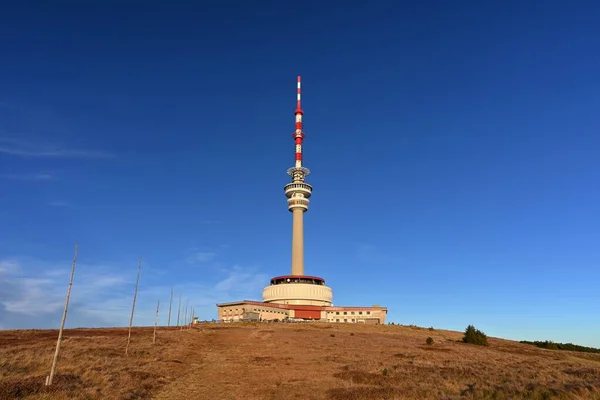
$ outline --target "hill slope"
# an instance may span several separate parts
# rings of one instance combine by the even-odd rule
[[[600,399],[600,354],[545,350],[524,344],[491,338],[489,348],[460,343],[462,333],[399,326],[332,325],[326,324],[231,324],[225,325],[205,324],[191,330],[161,328],[158,332],[157,345],[152,345],[152,328],[134,328],[129,356],[123,355],[128,330],[122,328],[66,330],[54,386],[50,389],[43,387],[44,376],[48,373],[57,335],[57,331],[0,331],[0,399],[133,399],[148,398],[176,400],[181,399],[331,399],[456,399],[460,398],[529,399],[563,398],[568,399]],[[429,335],[435,340],[431,346],[425,343]]]

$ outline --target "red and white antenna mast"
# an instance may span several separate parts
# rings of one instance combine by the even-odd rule
[[[305,136],[303,129],[303,112],[301,106],[301,77],[297,76],[297,103],[295,113],[295,130],[292,136],[295,142],[295,167],[288,169],[288,174],[293,177],[293,181],[304,181],[304,179],[310,172],[308,169],[303,167],[303,149],[302,147]]]
[[[297,105],[295,113],[295,117],[296,121],[295,126],[295,131],[293,135],[296,145],[296,159],[295,168],[302,168],[302,146],[305,135],[303,131],[303,125],[302,121],[303,113],[301,106],[301,78],[302,77],[298,76],[297,81]]]

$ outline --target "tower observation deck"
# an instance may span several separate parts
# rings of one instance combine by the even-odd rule
[[[295,130],[292,136],[295,143],[295,162],[294,167],[288,169],[287,172],[293,180],[284,186],[284,191],[287,198],[288,209],[293,215],[292,240],[291,275],[273,278],[270,285],[264,288],[263,293],[264,302],[288,304],[330,306],[332,302],[332,289],[324,285],[325,281],[322,278],[304,275],[304,230],[303,222],[304,214],[308,209],[312,192],[312,186],[305,181],[310,172],[308,168],[303,167],[303,143],[305,136],[303,129],[303,112],[301,106],[301,79],[298,75],[297,86],[297,104],[295,112]]]

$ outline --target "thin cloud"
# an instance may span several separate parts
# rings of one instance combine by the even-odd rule
[[[44,173],[6,173],[4,174],[0,174],[0,179],[14,180],[27,181],[49,181],[57,179],[53,175]]]
[[[216,257],[216,253],[210,252],[197,252],[193,257],[194,260],[198,262],[208,262],[212,260]]]
[[[44,271],[43,274],[45,276],[50,277],[54,277],[67,276],[69,273],[71,271],[65,268],[61,268],[63,269],[48,270]]]
[[[56,207],[72,207],[72,205],[66,202],[62,201],[52,201],[48,203],[49,206]]]
[[[64,267],[71,262],[49,263],[34,259],[11,259],[0,261],[0,266],[4,273],[0,273],[0,325],[6,328],[51,327],[55,325],[60,316],[64,303],[70,272]],[[110,299],[122,298],[124,292],[131,287],[131,278],[122,274],[120,266],[92,265],[80,264],[76,268],[67,324],[71,326],[89,326],[122,324],[121,321],[110,322],[110,320],[98,315],[93,315],[87,310]]]
[[[245,270],[237,266],[227,272],[228,276],[217,283],[214,287],[214,291],[218,293],[239,293],[240,295],[247,294],[252,294],[252,297],[256,297],[260,290],[265,286],[268,281],[267,275],[262,273],[258,273],[252,270]]]
[[[59,146],[26,142],[9,138],[0,138],[0,153],[16,156],[25,157],[37,157],[60,158],[112,158],[115,156],[110,153],[99,151],[80,149],[69,149]]]
[[[0,261],[0,273],[8,274],[12,274],[16,273],[20,270],[18,261],[14,260],[2,260],[4,261]]]
[[[189,307],[195,307],[195,315],[202,320],[208,320],[216,318],[216,304],[231,301],[249,299],[259,300],[263,289],[268,283],[268,276],[254,268],[242,268],[237,266],[224,269],[221,278],[208,283],[191,283],[175,284],[175,293],[173,301],[173,317],[171,323],[175,323],[177,312],[179,294],[182,295],[181,313],[187,299]],[[167,305],[159,317],[162,323],[166,322],[168,310],[168,302],[171,285],[148,287],[138,293],[139,299],[149,299],[140,301],[146,305],[140,311],[139,323],[152,324],[156,305],[156,299],[161,297],[161,311],[163,303]],[[129,311],[126,309],[122,310],[122,318],[126,321],[127,313],[131,311],[129,305]]]
[[[4,329],[27,328],[47,328],[59,325],[70,273],[70,260],[49,263],[34,259],[13,258],[0,261],[0,287],[0,326]],[[268,276],[253,268],[231,267],[218,277],[214,275],[209,281],[195,282],[184,280],[180,282],[160,282],[156,284],[149,284],[142,278],[136,304],[135,325],[153,325],[157,299],[161,300],[160,324],[167,324],[168,305],[171,287],[176,287],[173,302],[171,325],[176,323],[178,296],[182,294],[182,308],[187,298],[189,309],[194,307],[200,319],[211,319],[216,317],[216,303],[238,300],[259,298],[263,287],[268,283]],[[97,265],[78,264],[75,273],[67,321],[68,327],[87,326],[125,326],[129,319],[135,282],[135,271],[124,274],[122,266],[114,264],[107,265],[103,264]],[[51,272],[42,275],[42,271]]]
[[[194,246],[186,250],[187,255],[186,258],[186,262],[190,264],[208,263],[215,260],[215,259],[219,254],[208,249],[202,249]]]

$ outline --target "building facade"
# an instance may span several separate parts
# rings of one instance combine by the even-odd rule
[[[378,306],[364,307],[320,306],[269,303],[247,300],[224,303],[217,304],[219,321],[226,322],[261,321],[292,321],[299,320],[314,321],[334,323],[352,323],[385,324],[385,320],[387,315],[387,308]]]

